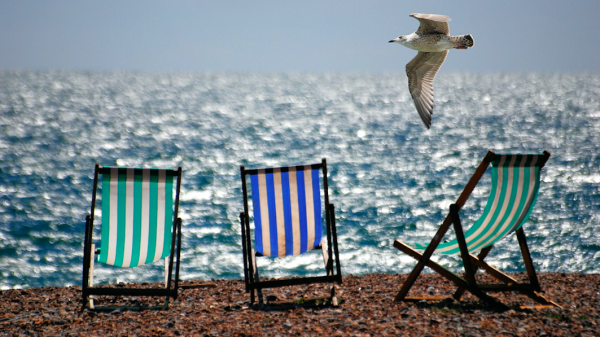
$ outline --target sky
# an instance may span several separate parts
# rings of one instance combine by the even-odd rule
[[[417,29],[418,21],[408,15],[412,13],[444,14],[451,17],[450,28],[451,35],[472,34],[476,46],[467,50],[452,50],[440,72],[474,72],[479,73],[502,72],[600,72],[600,45],[597,26],[600,0],[563,1],[559,0],[451,1],[354,0],[250,1],[223,0],[207,1],[106,0],[100,1],[78,0],[1,0],[0,5],[0,70],[39,70],[225,72],[235,71],[254,72],[404,72],[404,66],[417,52],[388,41],[400,35],[408,35]]]

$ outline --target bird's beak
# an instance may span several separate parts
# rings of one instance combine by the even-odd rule
[[[399,40],[397,37],[396,39],[390,40],[389,43],[393,43],[398,41]]]

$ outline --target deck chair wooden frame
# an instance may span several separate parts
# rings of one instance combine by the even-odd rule
[[[342,278],[337,239],[334,210],[334,205],[329,202],[326,158],[323,158],[321,163],[312,165],[258,169],[247,169],[241,165],[241,175],[244,204],[244,211],[240,213],[243,255],[243,262],[246,291],[250,293],[251,304],[255,304],[255,290],[258,297],[259,305],[263,305],[262,289],[319,283],[342,283]],[[281,205],[291,205],[297,203],[283,201],[285,197],[280,196],[280,201],[273,201],[278,197],[273,193],[281,193],[287,195],[284,191],[287,182],[294,181],[288,185],[290,191],[294,188],[301,190],[309,179],[302,181],[307,174],[313,177],[312,184],[318,183],[318,171],[322,172],[324,199],[324,208],[319,200],[325,218],[326,240],[321,239],[320,244],[310,247],[299,248],[298,229],[291,230],[291,222],[303,221],[297,219],[302,216],[295,212],[303,213],[302,205],[294,211]],[[259,274],[256,262],[257,257],[274,255],[279,257],[305,253],[304,249],[309,250],[318,249],[322,251],[326,275],[322,276],[270,280],[260,280]],[[287,234],[294,232],[297,241],[292,245],[290,241],[282,246],[282,237],[278,235],[279,241],[274,245],[269,241],[269,254],[264,246],[258,249],[252,243],[249,211],[247,177],[254,180],[254,187],[262,186],[258,191],[253,189],[253,193],[262,194],[263,202],[267,201],[267,193],[273,204],[268,208],[264,203],[261,210],[268,213],[256,214],[261,204],[253,206],[254,214],[253,220],[255,233],[257,229],[257,217],[268,215],[271,225],[278,226],[278,230]],[[334,305],[338,305],[333,284],[330,299]],[[294,193],[289,192],[291,200],[298,200],[293,198]],[[277,252],[272,254],[275,245],[277,245]],[[273,179],[274,183],[268,183],[267,179]],[[318,217],[320,222],[323,215],[319,213]],[[287,236],[287,240],[293,240],[292,236]],[[273,192],[267,192],[267,188],[271,188]],[[315,196],[319,195],[320,200],[320,189]],[[259,234],[262,246],[262,235]],[[265,231],[261,228],[261,234]],[[321,237],[322,233],[317,234]]]
[[[140,296],[165,297],[165,304],[157,309],[168,308],[169,298],[177,298],[179,278],[181,239],[181,220],[178,216],[179,199],[182,171],[181,166],[177,169],[151,169],[116,167],[102,167],[96,163],[94,176],[91,209],[91,213],[86,216],[83,267],[82,291],[83,307],[95,310],[110,310],[114,307],[95,307],[93,299],[97,296]],[[165,259],[165,288],[147,288],[97,287],[93,286],[94,263],[96,254],[104,263],[122,267],[133,267],[154,262],[161,259]],[[102,233],[101,249],[97,249],[93,242],[94,222],[98,185],[101,181],[103,185],[103,198],[112,200],[102,200],[103,208],[112,214],[103,214]],[[175,275],[173,283],[173,265],[176,255]],[[173,196],[173,179],[177,180],[175,192]],[[102,250],[111,250],[112,253],[105,252],[105,257],[101,256]],[[157,244],[151,248],[153,236]],[[163,245],[158,249],[161,237]],[[158,202],[165,199],[162,207]],[[164,231],[160,228],[162,218]],[[114,193],[106,192],[115,188]],[[111,203],[109,207],[104,204]],[[102,180],[98,179],[102,174]],[[152,257],[152,249],[155,253]],[[141,308],[130,308],[135,310]]]
[[[540,304],[535,307],[548,307],[553,306],[560,307],[556,303],[540,295],[541,290],[522,226],[535,202],[536,194],[526,207],[530,209],[522,211],[526,216],[517,220],[514,231],[517,237],[528,277],[530,283],[521,283],[512,277],[489,265],[484,260],[491,250],[494,243],[504,237],[507,233],[497,238],[492,244],[474,249],[468,248],[460,218],[459,212],[491,163],[495,164],[504,156],[504,160],[509,160],[508,157],[525,161],[522,157],[527,155],[496,155],[493,151],[489,151],[476,170],[456,202],[450,206],[450,211],[429,245],[418,247],[426,250],[422,253],[415,249],[415,245],[409,245],[398,240],[394,241],[394,247],[416,259],[418,263],[409,275],[395,298],[395,302],[406,301],[433,300],[441,300],[445,297],[408,297],[408,293],[425,266],[429,267],[456,285],[458,288],[452,297],[456,300],[460,300],[465,291],[469,291],[473,295],[490,304],[506,309],[509,308],[486,292],[499,292],[514,291],[524,294]],[[464,279],[431,260],[432,255],[452,224],[454,229],[459,252],[462,259],[464,270]],[[481,269],[503,283],[499,284],[478,284],[475,278],[475,273]],[[535,165],[541,170],[551,155],[545,150],[542,155],[528,155],[535,158]],[[473,255],[473,250],[481,249],[477,256]],[[539,185],[539,173],[536,181]]]

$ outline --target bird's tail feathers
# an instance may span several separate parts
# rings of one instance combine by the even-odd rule
[[[466,49],[474,46],[474,40],[470,34],[465,34],[467,35],[454,36],[450,37],[450,41],[454,43],[456,45],[455,49]]]

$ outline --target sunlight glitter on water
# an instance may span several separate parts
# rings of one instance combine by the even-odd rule
[[[536,266],[540,271],[600,272],[599,183],[600,75],[527,74],[440,74],[436,80],[436,103],[432,130],[426,132],[414,110],[403,74],[231,74],[47,72],[0,72],[0,288],[80,284],[84,218],[89,211],[94,164],[148,167],[183,167],[181,214],[184,224],[181,278],[243,278],[239,216],[242,207],[239,165],[258,167],[312,163],[328,157],[331,202],[335,203],[343,273],[408,272],[414,264],[392,247],[394,239],[428,242],[487,150],[503,152],[540,152],[546,148],[553,154],[542,175],[540,198],[525,228]],[[319,273],[323,259],[280,260],[265,268],[267,274],[295,275]],[[497,246],[489,260],[507,267],[509,271],[520,271],[518,246],[513,238]],[[465,225],[473,222],[481,212],[491,185],[487,176],[475,190],[463,212]],[[98,282],[135,280],[133,272],[110,269],[96,273]],[[143,268],[142,273],[163,270],[161,263]],[[460,262],[452,256],[440,260],[455,268]]]

